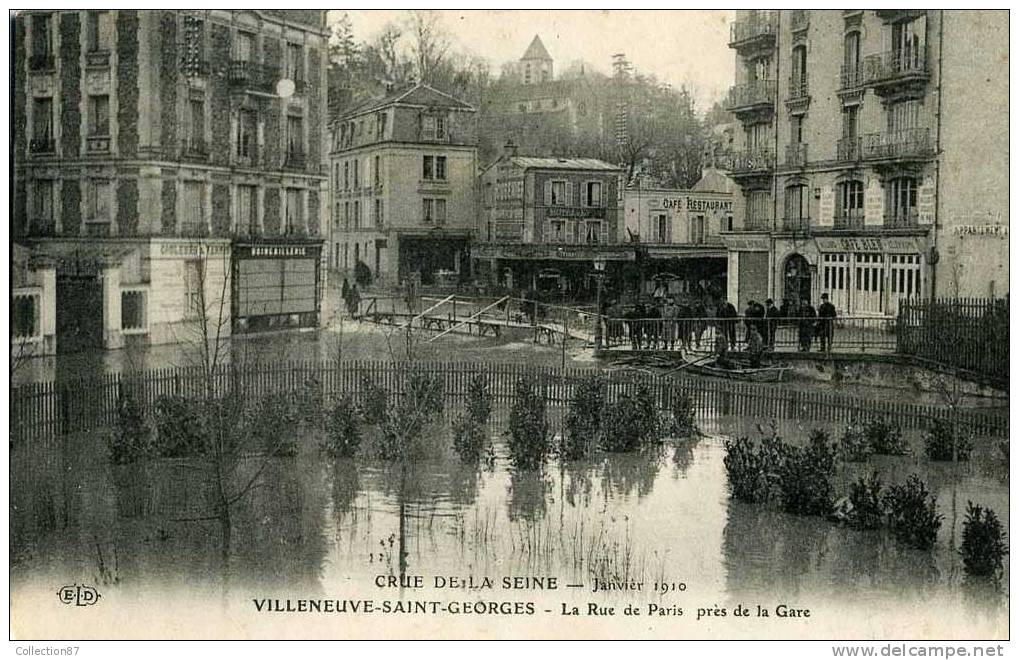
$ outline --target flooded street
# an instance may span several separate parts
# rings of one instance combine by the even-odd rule
[[[730,501],[723,462],[723,438],[756,432],[756,419],[719,417],[702,424],[703,437],[669,442],[658,453],[597,455],[590,460],[561,464],[551,460],[544,472],[512,470],[498,429],[493,429],[496,457],[490,467],[466,467],[450,451],[407,464],[322,457],[312,436],[298,438],[297,457],[246,461],[238,469],[241,480],[257,477],[256,485],[232,506],[229,526],[218,519],[206,466],[196,459],[163,459],[113,466],[96,438],[70,437],[51,445],[16,449],[12,456],[12,590],[15,596],[54,609],[53,592],[64,584],[91,583],[102,593],[101,608],[165,606],[185,620],[238,621],[261,617],[254,603],[264,599],[334,599],[347,604],[370,598],[375,604],[440,602],[451,617],[476,603],[532,603],[532,623],[492,611],[460,623],[483,635],[537,626],[555,636],[572,636],[594,624],[588,615],[563,628],[564,606],[638,607],[652,636],[754,636],[754,622],[733,625],[736,605],[806,608],[813,612],[809,629],[794,620],[769,630],[816,637],[831,635],[847,612],[857,617],[860,636],[913,635],[1007,635],[1008,592],[966,582],[957,550],[967,499],[992,508],[1008,524],[1008,468],[991,442],[978,442],[970,463],[932,465],[920,457],[913,434],[913,457],[874,457],[867,463],[839,463],[836,487],[841,494],[855,477],[875,469],[888,484],[915,472],[929,484],[944,520],[933,552],[901,547],[887,531],[860,532],[827,520],[783,514],[775,507]],[[334,614],[316,614],[309,619],[305,634],[342,634]],[[386,617],[348,613],[365,619],[355,634],[368,636]],[[788,424],[778,429],[787,440],[802,441],[808,428]],[[608,618],[590,634],[610,637],[615,619]],[[424,634],[441,624],[441,617],[420,617]],[[68,618],[69,634],[87,625],[88,617]],[[263,619],[254,635],[273,635]],[[525,580],[528,590],[512,589],[514,577]],[[726,608],[726,618],[704,612]]]

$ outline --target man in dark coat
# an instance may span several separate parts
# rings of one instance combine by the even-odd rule
[[[825,293],[821,295],[822,302],[818,310],[818,333],[820,337],[822,351],[831,352],[834,332],[834,321],[837,315],[836,308],[829,300],[829,294]]]
[[[764,340],[767,348],[774,351],[775,339],[780,313],[774,304],[773,299],[766,299],[764,314],[766,321]]]
[[[734,305],[730,301],[725,301],[718,307],[717,317],[721,320],[720,324],[722,330],[726,337],[727,345],[730,349],[735,347],[736,343],[736,330],[738,314]]]
[[[815,328],[816,312],[808,300],[801,300],[798,311],[798,323],[799,351],[810,351]]]

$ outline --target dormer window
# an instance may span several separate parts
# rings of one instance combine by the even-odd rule
[[[421,133],[422,139],[429,140],[442,140],[446,138],[446,118],[442,115],[423,115],[421,123]]]

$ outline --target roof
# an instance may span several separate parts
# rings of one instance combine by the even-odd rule
[[[550,60],[552,59],[538,35],[535,36],[527,49],[521,60]]]
[[[575,170],[589,170],[618,171],[622,168],[600,160],[589,158],[559,158],[551,157],[547,158],[520,156],[513,156],[509,158],[515,165],[523,168]]]
[[[732,179],[716,168],[709,167],[704,169],[702,176],[692,187],[690,191],[697,192],[713,192],[732,193],[734,189],[734,185]]]
[[[473,111],[472,106],[432,87],[423,83],[418,83],[392,92],[383,97],[372,99],[343,113],[341,117],[347,117],[362,114],[395,104],[412,106],[452,108]]]

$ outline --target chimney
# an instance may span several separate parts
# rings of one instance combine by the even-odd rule
[[[503,152],[505,156],[510,157],[516,157],[517,153],[518,146],[510,139],[505,143]]]

